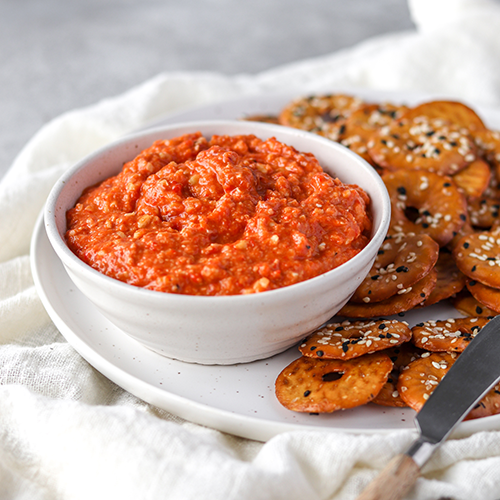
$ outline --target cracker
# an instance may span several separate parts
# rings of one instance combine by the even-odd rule
[[[366,321],[347,321],[330,323],[320,328],[307,337],[299,348],[300,352],[306,356],[324,359],[350,359],[398,345],[408,341],[411,337],[411,330],[406,323],[395,320],[370,320]]]
[[[371,402],[382,406],[397,407],[407,407],[407,405],[400,396],[396,386],[401,372],[405,370],[406,366],[420,357],[423,352],[425,352],[408,342],[399,346],[388,349],[384,351],[390,358],[393,363],[393,368],[386,383],[376,397]]]
[[[489,318],[481,317],[468,317],[466,318],[453,318],[438,321],[430,320],[415,325],[412,329],[412,343],[416,346],[422,349],[433,352],[463,352],[473,338],[477,335],[484,325],[489,322]]]
[[[276,124],[280,124],[278,115],[262,114],[256,114],[254,115],[249,115],[245,117],[244,118],[245,121],[254,121],[266,123]]]
[[[457,296],[453,298],[453,305],[459,312],[465,316],[471,316],[492,317],[498,313],[489,308],[474,298],[467,289],[463,289]]]
[[[476,419],[499,414],[500,412],[500,384],[497,384],[482,398],[468,414],[465,419],[466,420]]]
[[[388,190],[391,200],[392,216],[391,214],[390,234],[426,234],[432,237],[440,246],[444,246],[451,241],[456,233],[460,230],[467,220],[467,206],[465,197],[458,189],[450,177],[420,170],[406,171],[401,170],[385,173],[382,178]]]
[[[351,113],[346,119],[339,140],[341,144],[349,148],[374,166],[373,160],[368,152],[368,144],[379,129],[390,124],[395,119],[399,118],[408,108],[405,106],[396,105],[391,103],[386,103],[376,104],[368,103],[362,105]]]
[[[466,283],[466,276],[459,270],[451,253],[443,248],[440,252],[435,268],[437,272],[437,278],[436,285],[427,299],[420,305],[425,306],[429,306],[454,296],[464,288]]]
[[[291,127],[306,130],[336,141],[340,137],[346,118],[364,102],[360,98],[342,94],[331,94],[329,95],[315,95],[296,99],[283,108],[279,116],[279,120],[280,124]]]
[[[428,120],[439,120],[446,123],[452,123],[462,128],[465,128],[472,132],[481,131],[486,130],[486,126],[478,114],[470,107],[461,102],[444,100],[433,100],[415,106],[409,109],[403,116],[403,118],[412,119],[416,119],[420,117],[424,117]]]
[[[427,275],[437,262],[439,254],[439,246],[430,236],[423,234],[417,235],[404,235],[388,236],[382,245],[371,269],[351,298],[352,303],[370,303],[382,301],[395,295],[401,290],[410,287]]]
[[[458,267],[461,272],[473,280],[478,281],[490,287],[496,288],[500,288],[500,228],[492,231],[483,231],[465,236],[457,243],[453,250],[453,256]]]
[[[397,384],[397,389],[400,396],[407,405],[418,412],[420,410],[434,390],[456,360],[457,353],[436,353],[423,354],[420,358],[410,363],[400,375]]]
[[[349,318],[372,318],[385,317],[405,312],[414,308],[426,300],[435,286],[437,278],[437,271],[433,268],[430,273],[421,280],[412,286],[401,290],[395,295],[386,300],[374,303],[365,303],[361,304],[349,302],[338,312],[338,316],[343,316]]]
[[[500,180],[500,174],[499,170],[500,164],[500,131],[498,131],[487,129],[474,131],[473,135],[475,142],[486,161],[491,164],[495,171],[497,180]]]
[[[500,289],[494,288],[474,280],[467,280],[467,289],[476,300],[481,304],[496,313],[500,313]]]
[[[485,192],[490,184],[491,176],[491,169],[489,164],[482,159],[478,158],[452,177],[456,185],[465,195],[468,201],[481,197]]]
[[[412,408],[418,412],[428,399],[439,383],[446,374],[457,359],[458,353],[432,353],[428,356],[424,355],[419,359],[409,364],[407,368],[401,373],[397,384],[399,393],[402,399]],[[500,384],[498,384],[489,391],[469,413],[464,420],[469,420],[499,414],[500,412]]]
[[[388,355],[383,353],[374,353],[351,360],[324,360],[302,356],[291,363],[278,375],[275,385],[277,399],[284,407],[297,412],[329,413],[366,404],[376,396],[386,382],[393,365]]]
[[[457,125],[445,123],[438,119],[427,119],[423,117],[407,118],[403,117],[380,130],[374,140],[370,142],[368,152],[378,166],[388,170],[425,170],[448,175],[455,174],[477,158],[477,149],[474,141],[468,132]]]
[[[471,223],[471,225],[477,229],[490,229],[500,221],[500,193],[497,189],[494,195],[493,193],[483,195],[476,199],[469,200],[468,207],[468,212]]]

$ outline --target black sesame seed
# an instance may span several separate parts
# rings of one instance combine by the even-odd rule
[[[372,278],[370,279],[374,280],[376,280],[381,276],[379,275],[374,275],[370,277]]]
[[[324,354],[324,352],[322,350],[318,350],[316,353],[318,357],[322,357]]]
[[[311,392],[310,390],[306,390],[303,395],[304,397],[308,397],[309,396]]]
[[[475,280],[471,280],[470,282],[469,280],[469,286],[475,286],[477,282]]]
[[[465,242],[463,245],[463,247],[467,249],[468,247],[469,249],[470,244],[469,242]]]
[[[317,348],[317,346],[311,346],[310,349],[312,351],[316,350]]]
[[[466,221],[466,215],[462,214],[460,214],[460,218],[462,221]]]
[[[337,326],[335,329],[335,331],[343,331],[344,329],[344,327],[342,326]]]
[[[409,268],[406,266],[398,266],[400,267],[396,268],[396,272],[400,273],[401,272],[409,272]]]
[[[477,268],[476,265],[474,265],[471,270],[471,272],[475,272]]]
[[[349,342],[344,343],[342,344],[342,348],[343,352],[347,352],[349,347],[349,345],[348,347]]]
[[[397,188],[397,192],[402,195],[406,195],[406,188],[402,186],[401,186]]]
[[[482,314],[483,310],[480,306],[476,306],[476,313],[478,314]]]
[[[452,183],[446,182],[442,185],[445,187],[449,187],[452,185],[450,184]]]
[[[380,329],[384,329],[386,326],[386,324],[385,323],[381,323],[378,328]]]

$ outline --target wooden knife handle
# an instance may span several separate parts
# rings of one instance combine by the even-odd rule
[[[409,455],[401,454],[393,458],[377,477],[366,488],[356,500],[400,500],[411,489],[419,475],[420,471],[419,467]]]

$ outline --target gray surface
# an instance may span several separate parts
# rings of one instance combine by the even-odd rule
[[[42,125],[65,111],[91,104],[103,98],[118,94],[164,71],[201,70],[217,71],[227,74],[254,73],[297,60],[327,54],[352,45],[371,36],[413,28],[406,0],[144,0],[0,0],[0,177],[5,172],[20,149]]]

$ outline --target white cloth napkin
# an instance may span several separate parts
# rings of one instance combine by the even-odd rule
[[[492,0],[410,0],[416,31],[383,36],[331,55],[286,66],[256,75],[227,76],[210,73],[165,73],[120,96],[66,114],[46,125],[22,150],[0,185],[0,438],[0,498],[18,500],[87,499],[274,499],[278,500],[353,499],[394,454],[405,450],[414,435],[409,430],[380,435],[357,435],[301,431],[281,434],[264,444],[229,435],[185,421],[145,403],[116,386],[85,362],[57,331],[45,311],[34,288],[29,265],[29,243],[35,220],[54,181],[75,161],[99,147],[170,112],[227,98],[266,92],[305,92],[360,88],[428,92],[490,106],[500,106],[500,5]],[[500,430],[448,441],[431,459],[408,498],[416,500],[445,498],[494,500],[500,498]]]

